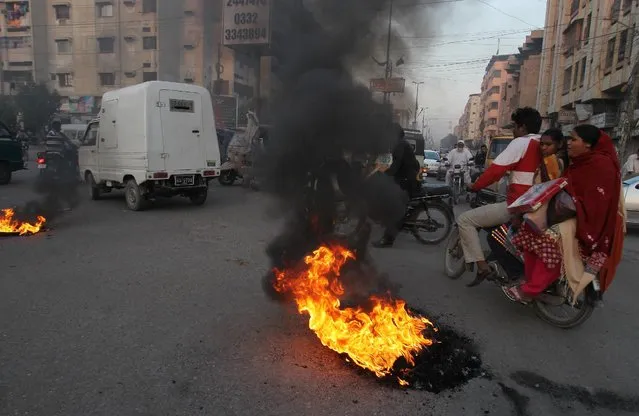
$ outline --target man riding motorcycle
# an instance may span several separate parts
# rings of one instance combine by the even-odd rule
[[[448,161],[446,162],[450,165],[446,175],[446,183],[450,186],[452,186],[452,178],[453,172],[455,165],[460,165],[464,171],[464,180],[467,185],[471,183],[470,173],[468,167],[469,162],[473,157],[470,151],[466,148],[463,140],[459,140],[457,143],[456,148],[450,151],[447,157]]]
[[[395,196],[401,200],[401,205],[404,209],[390,210],[389,213],[394,219],[385,216],[388,220],[386,225],[386,229],[382,238],[373,244],[376,247],[380,248],[393,246],[396,237],[400,230],[406,207],[410,199],[418,195],[421,191],[420,184],[417,178],[421,168],[419,163],[410,144],[404,138],[405,133],[403,129],[399,124],[395,123],[394,128],[396,136],[396,142],[392,154],[393,161],[390,167],[385,173],[393,178],[395,182],[404,192]],[[387,188],[387,192],[395,194],[393,190]],[[385,197],[395,199],[390,195],[385,195]],[[380,189],[382,189],[383,183],[379,183]],[[370,178],[369,181],[374,181],[376,178]]]
[[[507,207],[528,190],[533,185],[534,173],[541,162],[540,143],[540,131],[542,120],[538,110],[528,107],[518,109],[512,114],[511,119],[515,126],[513,130],[515,137],[504,151],[497,156],[491,165],[478,179],[475,183],[469,186],[470,191],[476,192],[500,180],[506,173],[510,171],[510,182],[507,193],[507,201],[484,206],[467,211],[459,216],[457,221],[462,249],[467,264],[477,263],[477,279],[484,280],[491,272],[490,267],[486,261],[481,246],[477,228],[491,227],[506,223],[510,220],[510,214]]]

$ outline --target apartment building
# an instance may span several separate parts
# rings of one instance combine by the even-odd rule
[[[500,110],[499,125],[503,128],[512,128],[511,117],[512,113],[518,108],[523,107],[536,107],[537,97],[537,88],[539,80],[543,39],[544,34],[543,30],[537,30],[532,32],[526,38],[525,42],[518,49],[520,52],[509,57],[505,70],[507,74],[506,82],[502,85],[501,92],[501,96],[502,104]]]
[[[639,13],[639,7],[636,1],[630,0],[547,0],[546,29],[542,51],[537,104],[548,126],[561,126],[565,133],[569,133],[577,122],[588,122],[617,136],[616,130],[618,104],[624,96],[624,87],[630,75],[632,55],[637,53],[637,45],[633,48],[633,39]]]
[[[221,47],[221,0],[66,0],[0,1],[5,16],[0,25],[3,44],[2,52],[4,93],[10,93],[17,84],[25,82],[44,82],[63,96],[61,111],[84,120],[97,112],[102,94],[106,91],[151,80],[162,80],[200,84],[212,90],[217,77],[217,68],[226,68],[220,75],[221,81],[226,81],[226,88],[222,88],[222,93],[231,93],[235,72],[235,58],[232,50]]]
[[[504,132],[504,130],[500,125],[501,110],[503,105],[502,94],[502,90],[508,79],[508,74],[506,70],[511,55],[496,55],[491,58],[486,68],[481,87],[480,108],[481,112],[480,125],[481,136],[484,140],[495,136]]]
[[[476,141],[481,139],[482,135],[480,128],[482,112],[480,107],[481,101],[481,94],[478,93],[469,95],[469,96],[462,115],[459,120],[459,128],[457,136],[463,139]]]

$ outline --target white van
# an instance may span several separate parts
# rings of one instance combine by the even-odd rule
[[[101,193],[117,189],[125,189],[126,204],[130,210],[143,210],[147,202],[158,196],[169,196],[179,195],[187,197],[196,205],[205,204],[209,181],[220,175],[221,162],[210,93],[204,88],[196,85],[156,81],[152,81],[104,93],[99,118],[88,125],[79,150],[80,172],[87,185],[92,199],[99,199]]]

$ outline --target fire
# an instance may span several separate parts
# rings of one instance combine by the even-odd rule
[[[12,209],[2,209],[0,212],[0,233],[18,233],[19,235],[32,234],[39,232],[47,220],[43,217],[38,215],[36,224],[24,222],[14,219],[15,211]]]
[[[341,267],[348,261],[355,259],[354,254],[346,248],[321,246],[310,255],[305,257],[303,270],[276,270],[275,289],[280,292],[287,292],[293,295],[299,312],[309,314],[309,327],[316,333],[323,345],[339,353],[345,353],[357,365],[373,372],[379,377],[391,376],[394,363],[402,356],[411,366],[415,364],[414,357],[422,348],[432,345],[433,341],[425,337],[423,331],[433,324],[424,317],[412,315],[407,309],[404,300],[378,297],[370,297],[372,307],[367,310],[360,308],[340,308],[340,296],[344,294],[344,289],[339,280]],[[398,379],[400,385],[407,385],[406,381]]]

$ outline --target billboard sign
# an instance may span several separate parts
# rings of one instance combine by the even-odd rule
[[[217,130],[218,129],[236,130],[238,123],[238,101],[236,96],[230,95],[212,95],[214,115]]]
[[[405,89],[405,78],[387,78],[389,79],[381,78],[376,79],[370,79],[370,87],[371,91],[381,92],[386,93],[403,93]]]
[[[271,0],[223,0],[224,7],[223,12],[223,32],[222,37],[224,46],[241,45],[264,45],[269,43],[270,39],[270,24]]]

